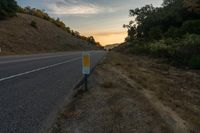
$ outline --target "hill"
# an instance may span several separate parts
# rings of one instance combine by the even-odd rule
[[[119,46],[120,45],[122,44],[110,44],[112,45],[108,45],[104,47],[106,50],[110,50],[114,48]]]
[[[5,20],[1,20],[0,23],[0,43],[1,51],[0,55],[17,54],[28,54],[32,53],[51,52],[61,51],[78,50],[84,50],[94,49],[98,48],[94,45],[89,45],[88,41],[83,40],[76,37],[60,28],[54,24],[41,18],[30,15],[19,13],[14,17]]]

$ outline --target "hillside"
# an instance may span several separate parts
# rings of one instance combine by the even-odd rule
[[[104,47],[106,50],[110,50],[114,48],[119,46],[121,44],[110,44],[112,45],[108,45]]]
[[[33,16],[25,14],[22,14],[18,13],[16,17],[8,18],[10,19],[0,21],[0,43],[1,51],[0,55],[15,54],[25,54],[34,53],[49,52],[64,51],[73,50],[94,49],[97,47],[95,46],[88,46],[88,42],[77,38],[66,32],[52,23],[43,19]],[[33,25],[32,27],[31,24],[34,20],[36,27],[36,29]]]

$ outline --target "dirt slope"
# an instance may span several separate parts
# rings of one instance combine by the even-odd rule
[[[30,15],[22,14],[17,14],[17,17],[14,17],[7,20],[1,21],[0,22],[0,46],[2,50],[1,55],[6,54],[24,54],[31,53],[48,52],[61,51],[72,50],[76,50],[90,48],[86,46],[87,42],[76,38],[71,35],[70,34],[65,32],[50,22]],[[38,28],[37,29],[31,26],[31,21],[35,21]]]

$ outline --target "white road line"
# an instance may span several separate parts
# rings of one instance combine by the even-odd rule
[[[62,62],[47,66],[36,69],[29,71],[17,74],[3,78],[0,79],[0,82],[14,78],[25,75],[36,72],[47,69],[58,66],[64,64],[71,62],[76,61],[82,58],[83,57],[80,57],[72,59]]]
[[[15,60],[11,61],[13,60],[9,61],[6,61],[0,62],[0,64],[4,64],[13,63],[21,62],[30,61],[44,59],[53,58],[66,56],[67,55],[59,55],[57,56],[47,56],[36,58],[32,57],[34,58],[24,59]],[[73,54],[69,54],[68,56],[71,55],[69,56],[73,55],[76,55],[77,53]]]

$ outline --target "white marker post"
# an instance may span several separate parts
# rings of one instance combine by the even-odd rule
[[[87,86],[88,82],[88,76],[90,73],[90,54],[88,52],[84,52],[82,55],[82,73],[84,74],[85,84],[85,89],[87,92],[88,88]]]

